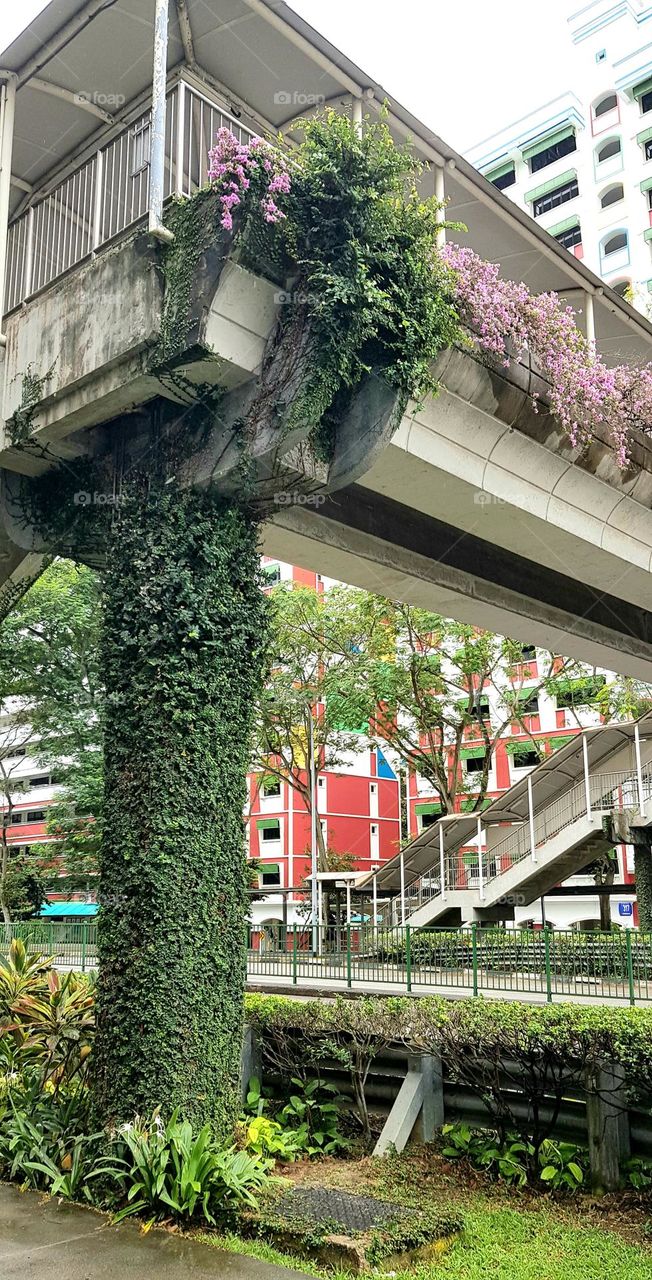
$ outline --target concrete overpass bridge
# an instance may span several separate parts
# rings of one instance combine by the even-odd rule
[[[91,456],[139,456],[152,444],[146,425],[154,409],[166,421],[185,410],[184,394],[155,364],[167,304],[158,264],[169,235],[161,222],[166,199],[194,192],[206,179],[206,153],[218,126],[228,125],[241,137],[284,130],[317,97],[358,119],[386,103],[396,139],[410,137],[429,166],[422,191],[447,199],[447,216],[469,227],[463,241],[534,291],[555,290],[570,302],[606,361],[642,363],[652,356],[652,326],[479,175],[463,158],[285,5],[261,0],[157,0],[142,0],[56,0],[1,57],[3,96],[0,202],[0,279],[4,279],[0,472],[3,526],[0,542],[0,606],[5,610],[39,571],[48,552],[71,550],[64,533],[49,543],[25,512],[25,490],[41,474]],[[263,537],[266,552],[335,577],[636,676],[652,680],[652,443],[637,437],[628,471],[618,469],[608,439],[597,429],[587,450],[574,450],[545,408],[546,388],[531,367],[492,368],[465,351],[447,351],[438,360],[441,395],[401,414],[381,387],[366,385],[341,430],[335,459],[327,473],[306,457],[301,438],[261,442],[258,475],[262,494],[272,495]],[[254,389],[283,297],[278,285],[226,260],[204,261],[196,276],[179,368],[190,383],[218,382],[229,393],[231,422]],[[234,484],[233,439],[222,423],[186,465],[187,482],[228,488]],[[539,413],[533,413],[532,392],[541,396]]]

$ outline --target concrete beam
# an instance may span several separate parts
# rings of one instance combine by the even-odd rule
[[[373,1152],[374,1156],[383,1156],[393,1151],[402,1152],[415,1131],[418,1139],[424,1142],[433,1142],[436,1131],[444,1122],[443,1088],[441,1062],[432,1055],[423,1054],[408,1058],[408,1071]]]

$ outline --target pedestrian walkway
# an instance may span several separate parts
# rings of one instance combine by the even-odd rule
[[[15,1187],[0,1186],[0,1275],[3,1280],[300,1280],[300,1273],[271,1265],[252,1258],[233,1254],[157,1229],[143,1236],[133,1221],[110,1227],[105,1217],[85,1208],[57,1203],[32,1192],[21,1193]]]

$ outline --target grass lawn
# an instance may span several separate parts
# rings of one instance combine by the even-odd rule
[[[466,1232],[440,1260],[403,1273],[394,1273],[396,1280],[525,1280],[652,1280],[652,1198],[648,1209],[633,1196],[609,1196],[597,1201],[588,1196],[558,1199],[490,1184],[483,1178],[444,1161],[439,1155],[416,1149],[409,1154],[384,1160],[328,1161],[289,1167],[288,1174],[296,1182],[336,1186],[422,1207],[432,1203],[459,1209],[465,1218]],[[201,1236],[204,1241],[237,1252],[243,1252],[320,1277],[328,1274],[317,1267],[280,1253],[264,1242],[245,1242],[234,1236]]]

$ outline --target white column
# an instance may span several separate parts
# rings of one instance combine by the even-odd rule
[[[479,895],[480,901],[484,900],[485,893],[484,888],[484,865],[482,845],[482,821],[479,815],[477,821],[478,858],[479,876]]]
[[[308,710],[309,719],[308,730],[309,764],[310,805],[311,833],[311,875],[312,879],[311,914],[313,922],[313,951],[317,950],[320,942],[321,907],[320,890],[317,880],[318,863],[317,840],[317,808],[316,785],[316,768],[314,738],[314,724],[311,706]]]
[[[634,727],[634,736],[636,765],[639,813],[643,814],[645,806],[645,799],[643,781],[640,744],[640,731],[638,723]]]
[[[174,237],[162,224],[165,173],[166,107],[169,0],[155,0],[151,127],[150,132],[149,181],[149,210],[148,227],[150,234],[165,242],[171,242]]]
[[[531,775],[528,775],[527,780],[528,802],[528,808],[529,830],[531,849],[531,861],[536,864],[536,851],[533,802],[533,791]]]
[[[362,103],[362,98],[354,97],[352,101],[352,120],[356,128],[356,131],[360,137],[362,133],[363,116]]]
[[[593,344],[595,343],[595,331],[594,302],[593,295],[587,291],[584,295],[585,321],[586,336],[588,341]]]
[[[405,926],[405,876],[404,851],[400,850],[400,882],[401,904],[401,924]]]
[[[440,820],[439,829],[439,841],[440,863],[440,892],[443,899],[446,893],[445,857],[444,840],[444,824]]]
[[[443,166],[435,165],[434,170],[435,199],[443,205],[445,198],[445,191],[444,170]],[[442,249],[445,244],[446,237],[444,228],[441,228],[437,235],[437,247]],[[443,208],[439,215],[443,219],[445,215]]]
[[[586,734],[584,733],[582,737],[583,760],[584,766],[584,780],[585,790],[586,810],[587,818],[591,819],[591,802],[588,747]]]
[[[2,72],[3,82],[0,91],[0,347],[6,346],[6,339],[2,331],[2,320],[4,315],[5,295],[5,281],[7,261],[9,209],[11,177],[11,170],[14,130],[17,76],[13,73]]]
[[[30,294],[32,290],[33,269],[34,255],[34,206],[30,206],[27,217],[26,247],[25,256],[25,268],[23,282],[23,297],[26,299]]]

